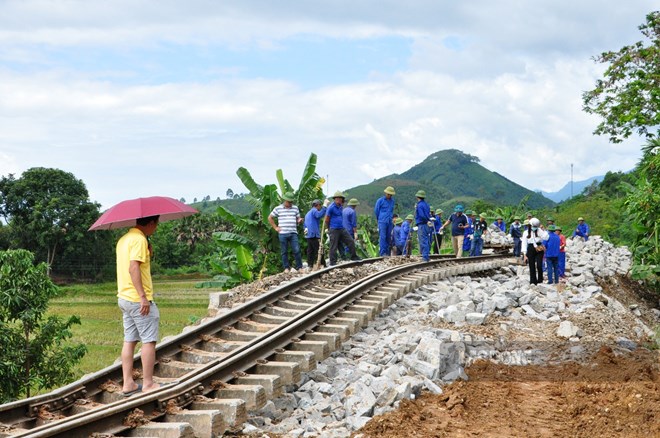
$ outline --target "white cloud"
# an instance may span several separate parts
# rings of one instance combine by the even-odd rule
[[[636,28],[654,6],[650,0],[636,3],[606,2],[449,2],[309,2],[121,1],[97,2],[47,1],[0,2],[0,174],[16,173],[34,166],[56,167],[72,172],[87,184],[92,198],[106,207],[124,198],[161,193],[188,199],[223,196],[229,186],[237,193],[244,190],[234,171],[245,165],[260,183],[272,182],[279,167],[295,185],[311,151],[319,154],[319,173],[330,176],[330,190],[343,189],[393,173],[400,173],[439,149],[456,148],[479,157],[483,165],[531,189],[557,190],[566,183],[573,162],[576,181],[612,170],[630,170],[639,158],[639,141],[631,140],[617,146],[591,134],[598,121],[582,112],[581,93],[592,86],[603,70],[589,59],[601,50],[616,49],[641,37]],[[127,83],[118,79],[134,74],[128,65],[112,65],[100,81],[98,71],[51,69],[42,47],[75,51],[75,47],[110,47],[119,52],[170,44],[189,44],[237,49],[249,46],[274,51],[298,34],[345,40],[405,35],[411,42],[411,56],[405,70],[375,73],[361,81],[304,89],[284,76],[281,80],[243,78],[240,67],[218,66],[233,71],[233,80],[153,83],[147,80]],[[28,73],[15,66],[25,64],[44,67]]]

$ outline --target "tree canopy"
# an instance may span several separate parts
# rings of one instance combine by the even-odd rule
[[[98,218],[100,205],[89,201],[89,196],[85,184],[70,173],[57,169],[39,167],[28,169],[19,179],[11,175],[0,178],[0,213],[10,226],[9,239],[11,248],[22,248],[33,252],[38,260],[47,262],[50,267],[54,264],[56,256],[66,254],[69,259],[83,259],[94,258],[96,242],[103,246],[106,242],[98,242],[98,237],[90,238],[87,228]]]
[[[616,51],[608,51],[594,58],[596,62],[608,64],[603,78],[598,80],[594,89],[583,94],[584,109],[587,113],[600,115],[603,119],[594,132],[599,135],[608,135],[612,142],[617,143],[630,136],[633,132],[650,139],[658,136],[658,131],[653,129],[660,124],[660,11],[653,11],[646,16],[646,23],[638,27],[646,39]]]

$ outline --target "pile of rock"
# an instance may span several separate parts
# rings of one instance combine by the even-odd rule
[[[484,242],[496,246],[513,246],[513,238],[506,233],[500,230],[501,229],[492,223],[488,228],[488,232],[484,234]]]
[[[355,335],[313,371],[304,375],[302,382],[289,393],[269,402],[251,417],[244,431],[284,434],[291,437],[310,436],[343,437],[360,428],[374,416],[397,408],[401,400],[416,397],[423,389],[440,394],[442,385],[457,379],[467,379],[464,368],[476,359],[488,359],[515,365],[547,362],[557,359],[558,345],[564,350],[559,360],[584,357],[592,341],[608,339],[625,349],[637,348],[633,339],[648,333],[649,329],[626,308],[612,298],[604,296],[594,278],[627,271],[630,264],[630,252],[623,248],[616,248],[596,236],[585,242],[571,241],[567,248],[569,281],[561,287],[528,284],[527,268],[517,265],[502,268],[488,277],[455,277],[423,286],[394,303],[364,330]]]

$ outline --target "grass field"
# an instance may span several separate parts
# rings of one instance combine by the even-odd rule
[[[82,324],[73,327],[74,337],[71,342],[85,344],[89,350],[77,368],[77,377],[96,371],[113,364],[120,354],[123,337],[121,313],[117,305],[116,290],[116,282],[99,284],[66,286],[62,287],[63,295],[50,302],[49,314],[65,317],[76,315],[80,317]],[[209,289],[195,289],[194,284],[199,280],[188,280],[160,281],[154,280],[155,298],[161,314],[160,329],[161,339],[166,336],[180,333],[183,327],[191,324],[207,314]]]

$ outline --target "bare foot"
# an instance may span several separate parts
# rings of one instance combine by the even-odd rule
[[[149,386],[143,386],[142,391],[144,393],[156,390],[160,388],[161,386],[160,384],[154,383]]]

